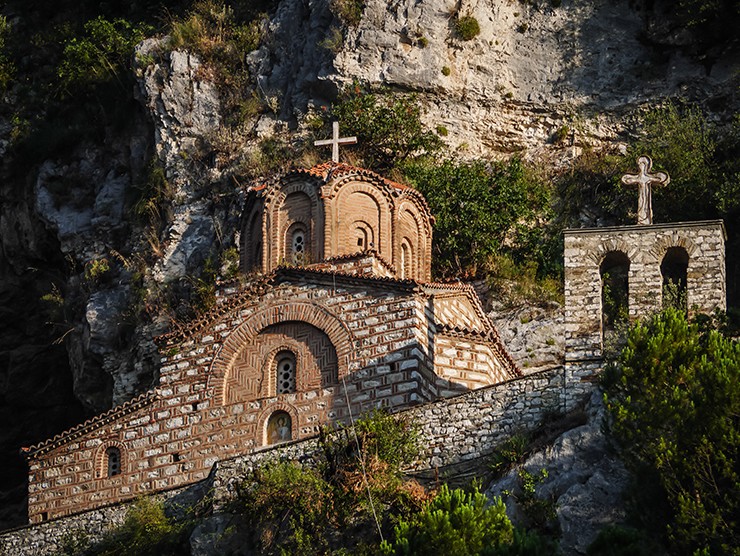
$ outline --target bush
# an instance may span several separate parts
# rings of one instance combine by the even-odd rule
[[[477,20],[471,16],[463,16],[457,18],[455,21],[454,28],[456,33],[462,40],[467,41],[471,40],[480,34],[480,26]]]
[[[246,515],[254,532],[253,545],[266,554],[306,554],[329,553],[342,547],[357,547],[358,537],[362,539],[360,544],[371,554],[377,553],[377,529],[389,532],[394,520],[417,513],[428,498],[426,491],[414,481],[404,481],[400,467],[416,455],[415,427],[382,411],[375,411],[356,422],[354,428],[341,427],[336,430],[324,430],[320,438],[321,451],[312,467],[301,467],[292,463],[271,464],[258,470],[244,480],[234,511]]]
[[[437,152],[443,144],[434,132],[426,130],[421,121],[421,108],[415,95],[395,94],[385,91],[374,93],[363,90],[358,84],[353,86],[345,88],[332,110],[331,117],[340,121],[345,132],[358,136],[358,145],[352,150],[359,155],[366,167],[381,172],[385,172],[418,155]]]
[[[330,7],[331,11],[341,20],[343,24],[354,27],[360,23],[365,8],[365,4],[363,0],[331,0]]]
[[[107,533],[99,542],[92,544],[79,554],[85,555],[116,556],[175,556],[183,553],[188,547],[188,538],[193,525],[188,521],[172,521],[165,515],[163,503],[150,498],[143,498],[136,501],[128,510],[123,524]],[[79,540],[67,544],[71,546],[75,546],[79,549],[88,542],[84,536]]]
[[[547,241],[543,241],[546,231],[540,224],[549,212],[549,192],[547,187],[532,170],[516,158],[507,162],[489,163],[482,162],[458,163],[447,161],[437,166],[425,160],[404,165],[404,174],[425,196],[435,218],[433,271],[436,276],[449,277],[464,274],[471,276],[480,275],[489,269],[492,257],[508,253],[517,263],[527,258],[545,267]]]
[[[381,553],[388,555],[442,554],[461,555],[496,554],[496,549],[503,545],[511,544],[513,540],[513,527],[507,516],[504,504],[497,497],[490,505],[487,497],[476,488],[468,494],[461,489],[451,490],[444,484],[437,495],[420,514],[408,521],[401,520],[395,530],[395,539],[392,544],[386,541],[381,546]]]
[[[123,19],[108,20],[101,16],[84,24],[85,36],[70,39],[65,45],[62,60],[57,72],[60,79],[62,88],[66,95],[72,95],[77,89],[82,89],[104,82],[113,81],[128,93],[128,86],[132,56],[135,47],[152,29],[146,26],[137,26]]]
[[[604,375],[606,405],[613,421],[609,430],[620,446],[622,458],[633,473],[632,505],[634,517],[643,527],[663,534],[673,553],[690,554],[696,551],[708,551],[712,554],[736,554],[735,549],[740,543],[737,520],[740,513],[740,471],[737,466],[740,444],[740,345],[711,330],[703,330],[688,322],[682,311],[668,309],[629,331],[626,345],[616,365]]]
[[[15,69],[14,65],[7,55],[7,47],[6,43],[12,29],[5,16],[0,16],[0,93],[6,91],[15,74]]]
[[[247,65],[247,55],[258,47],[266,32],[267,26],[267,15],[263,12],[254,12],[262,3],[251,3],[245,8],[247,20],[242,21],[238,19],[233,8],[220,0],[197,0],[184,18],[172,21],[168,48],[172,50],[183,49],[196,53],[204,63],[212,72],[213,79],[219,88],[226,118],[228,124],[240,124],[246,116],[254,115],[254,104],[252,100],[254,92]],[[259,104],[258,111],[264,110],[264,104]]]

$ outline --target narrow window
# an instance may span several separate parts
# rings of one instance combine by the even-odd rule
[[[113,447],[111,447],[106,450],[107,472],[107,477],[112,477],[121,474],[121,458],[120,449]]]
[[[687,291],[687,274],[689,258],[686,250],[681,247],[671,247],[667,251],[661,263],[662,287],[662,304],[663,308],[672,307],[685,312],[688,310]]]
[[[401,259],[400,263],[401,271],[401,279],[411,279],[413,276],[412,268],[413,262],[413,255],[411,247],[407,240],[404,238],[401,245]]]
[[[290,352],[282,352],[277,356],[276,379],[276,390],[277,394],[285,394],[295,392],[296,376],[296,360],[294,354]]]
[[[602,326],[604,331],[614,331],[619,323],[628,321],[629,315],[629,275],[630,261],[626,254],[618,251],[608,252],[600,266],[600,271],[602,286]]]
[[[306,235],[304,230],[299,228],[292,233],[292,263],[300,264],[306,261]]]
[[[292,420],[289,414],[284,411],[277,411],[268,418],[266,434],[268,444],[276,444],[282,442],[290,441],[292,438]]]

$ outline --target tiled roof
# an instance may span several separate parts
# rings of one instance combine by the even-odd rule
[[[343,163],[326,162],[315,166],[309,169],[300,169],[290,172],[296,174],[307,174],[325,180],[331,174],[332,179],[349,174],[358,174],[365,177],[369,177],[384,182],[394,188],[401,190],[413,190],[413,188],[403,184],[389,180],[370,170],[353,166]]]
[[[437,322],[437,332],[441,334],[463,338],[472,338],[484,341],[494,346],[496,352],[507,364],[508,369],[514,377],[523,375],[516,363],[504,346],[495,330],[484,332],[478,331],[456,326],[441,325]]]
[[[101,426],[111,422],[123,416],[131,413],[155,401],[159,397],[157,390],[151,390],[141,395],[111,409],[65,431],[56,435],[52,438],[31,446],[21,448],[21,453],[27,458],[43,454],[62,444],[81,436]]]

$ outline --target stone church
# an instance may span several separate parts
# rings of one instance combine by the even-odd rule
[[[247,281],[222,284],[215,308],[185,329],[159,338],[161,364],[158,387],[40,444],[23,449],[29,464],[28,521],[35,523],[204,480],[219,460],[281,443],[315,435],[321,425],[347,421],[374,407],[394,410],[512,379],[520,374],[470,285],[432,283],[430,270],[432,218],[424,198],[415,190],[368,171],[335,162],[292,173],[248,192],[240,234],[241,265]]]

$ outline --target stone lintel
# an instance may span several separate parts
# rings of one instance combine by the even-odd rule
[[[673,229],[673,230],[703,228],[708,229],[715,229],[719,228],[722,231],[723,239],[727,241],[727,234],[724,221],[720,219],[714,220],[662,223],[658,224],[642,225],[624,225],[604,227],[586,228],[569,228],[562,231],[565,236],[576,235],[600,235],[604,233],[623,232],[630,232],[647,233],[664,230]]]

